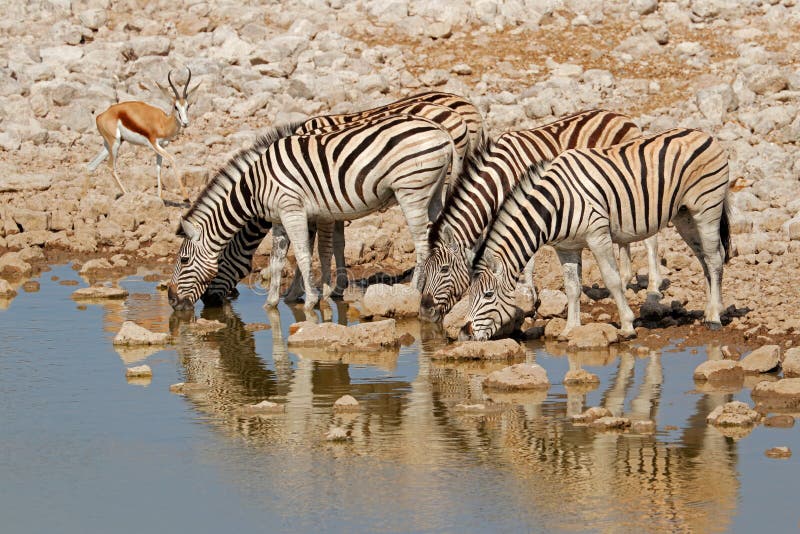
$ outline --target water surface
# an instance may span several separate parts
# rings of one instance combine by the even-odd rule
[[[253,530],[275,532],[351,532],[754,531],[768,524],[773,532],[795,532],[800,516],[796,503],[800,467],[796,458],[777,460],[764,457],[765,449],[785,444],[800,452],[797,429],[758,428],[742,439],[727,438],[704,421],[713,407],[736,398],[751,403],[748,388],[733,394],[698,392],[690,374],[709,354],[706,347],[681,351],[670,347],[643,356],[626,352],[569,358],[550,346],[530,344],[527,358],[544,366],[553,384],[546,394],[516,395],[511,408],[484,417],[456,411],[456,403],[485,400],[475,377],[503,365],[431,362],[428,354],[442,344],[437,332],[412,321],[398,325],[418,339],[413,345],[378,355],[350,354],[339,357],[287,350],[288,325],[304,318],[302,312],[282,304],[276,314],[262,310],[263,297],[243,287],[241,297],[228,309],[197,310],[196,315],[226,322],[224,330],[204,336],[187,329],[192,314],[173,315],[164,294],[138,276],[120,282],[132,294],[124,301],[82,305],[69,298],[76,286],[65,286],[50,278],[78,279],[67,265],[42,275],[40,292],[20,293],[0,315],[0,513],[3,532],[208,532]],[[654,435],[603,433],[570,424],[568,416],[599,404],[631,419],[655,419],[658,430]],[[177,343],[161,351],[117,351],[110,342],[124,320],[132,320],[155,331],[171,331]],[[560,383],[566,371],[578,364],[601,377],[600,387],[590,391],[567,389]],[[237,409],[267,399],[287,405],[286,414],[245,418]],[[355,396],[362,405],[358,415],[333,415],[332,403],[344,393]],[[154,368],[152,382],[127,383],[124,368],[142,363]],[[181,381],[207,384],[208,390],[182,396],[169,393],[169,385]],[[352,441],[331,443],[323,438],[332,425],[350,429]],[[320,319],[346,322],[345,306],[316,312]],[[272,329],[251,331],[246,324],[269,323]]]

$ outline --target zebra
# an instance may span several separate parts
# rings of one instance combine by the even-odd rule
[[[494,142],[487,142],[465,167],[445,205],[444,210],[429,232],[430,255],[423,264],[423,282],[420,317],[432,321],[439,321],[463,295],[469,284],[473,253],[508,192],[518,183],[529,166],[539,161],[551,159],[567,149],[597,146],[609,146],[640,137],[642,132],[628,116],[600,109],[593,109],[577,113],[534,129],[504,133]],[[658,264],[657,237],[646,239],[650,273],[647,291],[657,293],[661,283]],[[532,302],[537,301],[533,280],[533,258],[524,270],[521,288]],[[631,271],[628,246],[621,246],[620,256],[626,281],[631,278]]]
[[[325,222],[358,218],[397,201],[405,215],[415,245],[418,266],[427,254],[427,223],[440,208],[441,191],[449,165],[458,170],[460,163],[451,136],[438,124],[423,118],[398,115],[373,121],[355,124],[349,128],[314,134],[294,134],[299,124],[295,123],[271,129],[252,147],[237,154],[209,183],[183,217],[177,235],[184,237],[168,289],[169,303],[176,309],[191,309],[217,274],[219,257],[234,235],[251,219],[258,218],[267,223],[281,223],[292,243],[302,272],[307,297],[305,307],[311,309],[318,300],[318,294],[311,284],[308,227],[308,219]],[[418,271],[411,282],[417,284]]]
[[[407,97],[383,106],[356,113],[314,117],[301,124],[295,133],[310,133],[321,130],[327,131],[367,120],[371,120],[399,113],[422,117],[442,125],[453,138],[457,151],[462,160],[469,158],[474,149],[480,145],[485,134],[481,114],[469,100],[450,93],[434,91],[429,91]],[[222,299],[239,295],[235,285],[250,272],[254,253],[271,227],[264,221],[254,220],[248,222],[234,237],[220,256],[218,274],[201,297],[206,305],[219,305]],[[344,221],[335,221],[332,233],[332,247],[337,268],[335,289],[331,294],[338,295],[347,285],[347,276],[344,255]],[[292,283],[285,296],[286,301],[296,301],[302,291],[302,278],[298,266]],[[273,250],[281,254],[288,248],[287,237],[277,225],[273,237]],[[273,292],[279,291],[279,285],[275,283]],[[273,274],[276,268],[271,265],[270,270]],[[312,234],[316,226],[312,223]],[[280,271],[276,280],[280,282]],[[455,173],[451,172],[451,180]],[[323,228],[324,233],[329,229]]]
[[[580,324],[581,250],[587,246],[593,252],[605,284],[618,305],[622,336],[634,337],[633,314],[625,299],[624,290],[614,258],[612,243],[628,243],[653,235],[671,221],[701,263],[708,287],[704,321],[713,330],[721,328],[720,315],[722,309],[721,284],[723,265],[730,257],[730,207],[727,157],[719,143],[706,133],[689,129],[675,129],[611,147],[569,150],[552,160],[533,166],[506,199],[475,258],[475,275],[467,292],[469,308],[460,336],[486,340],[512,321],[514,313],[512,294],[516,274],[542,245],[554,245],[567,274],[568,317],[563,336]]]

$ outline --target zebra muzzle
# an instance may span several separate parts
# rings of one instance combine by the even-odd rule
[[[462,327],[459,333],[458,338],[459,341],[466,341],[474,339],[474,331],[473,326],[471,320]]]

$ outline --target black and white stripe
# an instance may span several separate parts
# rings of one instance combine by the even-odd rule
[[[434,224],[429,235],[431,254],[424,263],[422,299],[420,317],[438,321],[461,297],[469,285],[473,251],[482,241],[484,233],[493,220],[506,195],[519,181],[530,166],[538,162],[552,159],[567,149],[600,146],[609,146],[639,137],[641,132],[634,122],[627,116],[605,110],[596,109],[580,112],[534,129],[505,133],[495,141],[486,143],[468,164],[457,181],[441,215]],[[651,284],[658,288],[659,280],[654,238],[647,242],[651,260]],[[524,270],[523,290],[527,291],[531,300],[535,300],[535,290],[533,282],[533,259]]]
[[[191,308],[217,274],[219,257],[234,235],[252,219],[281,224],[290,238],[304,278],[307,307],[315,306],[318,296],[310,281],[310,248],[308,240],[308,220],[327,223],[357,218],[396,202],[402,207],[415,243],[418,266],[427,254],[427,227],[432,211],[436,212],[448,167],[459,165],[452,137],[437,124],[425,119],[404,115],[398,115],[353,125],[345,129],[313,134],[293,134],[299,124],[288,125],[272,130],[253,147],[238,154],[212,180],[182,219],[179,235],[185,236],[169,287],[170,303],[176,308]]]
[[[334,130],[396,114],[403,114],[422,117],[441,125],[452,137],[457,151],[462,160],[466,160],[483,139],[484,134],[482,118],[477,108],[465,98],[447,92],[429,91],[404,98],[386,105],[355,113],[314,117],[301,124],[295,133],[308,133]],[[218,273],[203,295],[203,300],[207,305],[218,304],[223,297],[234,296],[236,284],[251,271],[253,255],[270,228],[264,221],[252,221],[236,234],[220,257]],[[337,271],[336,287],[332,292],[338,295],[347,285],[347,277],[344,259],[344,222],[336,221],[333,230],[333,253],[336,259]],[[287,293],[287,300],[295,300],[302,291],[302,280],[298,267],[296,271],[294,281]],[[278,229],[272,248],[277,251],[276,258],[289,246]],[[271,266],[270,271],[280,277],[275,266]],[[451,180],[455,173],[451,171]],[[312,222],[312,231],[316,228]]]
[[[504,202],[475,259],[475,274],[468,291],[470,307],[463,333],[477,339],[488,339],[512,319],[514,312],[512,294],[516,275],[539,248],[547,243],[554,246],[565,269],[569,309],[565,334],[580,323],[579,302],[581,287],[581,250],[588,246],[595,256],[606,286],[617,303],[623,335],[634,336],[633,314],[627,303],[614,256],[612,243],[628,243],[649,237],[671,222],[701,262],[709,289],[709,299],[705,312],[705,321],[713,328],[719,327],[722,304],[720,287],[724,261],[728,258],[730,247],[728,204],[728,163],[722,147],[709,135],[695,130],[677,129],[607,148],[569,150],[548,163],[533,167]]]

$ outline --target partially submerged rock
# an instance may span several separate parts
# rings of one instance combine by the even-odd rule
[[[573,328],[568,335],[568,348],[574,350],[578,350],[606,348],[611,344],[619,341],[617,330],[614,326],[606,323],[591,323]]]
[[[374,315],[389,317],[416,317],[419,311],[421,296],[418,290],[407,285],[401,284],[390,285],[382,284],[373,284],[367,288],[362,300],[364,307]]]
[[[91,259],[86,262],[82,266],[80,270],[80,274],[84,275],[99,271],[110,270],[114,268],[112,264],[105,258],[99,258],[97,259]]]
[[[787,414],[778,414],[766,418],[763,423],[765,427],[784,428],[790,428],[794,426],[795,422],[794,416]]]
[[[362,351],[378,351],[396,347],[400,344],[394,318],[378,321],[348,326],[327,322],[319,324],[308,322],[302,322],[291,326],[295,331],[289,335],[288,346],[313,347],[333,352]]]
[[[774,382],[766,381],[759,382],[753,389],[751,395],[754,400],[762,407],[773,409],[785,409],[789,408],[794,409],[800,407],[800,378],[785,378]]]
[[[777,369],[780,364],[781,348],[777,345],[765,345],[753,351],[742,359],[739,362],[745,373],[765,373]]]
[[[196,393],[203,393],[208,391],[209,387],[205,385],[196,383],[189,382],[187,383],[181,382],[174,384],[170,385],[169,391],[176,394],[184,395]]]
[[[126,377],[131,378],[152,377],[152,370],[149,365],[145,365],[130,367],[126,369]]]
[[[641,434],[651,434],[655,432],[656,426],[654,421],[650,420],[636,420],[631,423],[631,431]]]
[[[765,451],[765,455],[770,458],[783,459],[790,458],[792,455],[791,449],[786,446],[781,446],[777,447],[773,447]]]
[[[358,401],[350,395],[344,395],[335,401],[333,405],[333,410],[336,412],[356,412],[360,410],[360,406]]]
[[[76,300],[109,299],[121,299],[126,298],[129,294],[127,290],[117,287],[111,287],[98,285],[79,289],[72,293],[72,298]]]
[[[604,407],[592,407],[580,414],[574,415],[571,418],[573,424],[580,425],[586,425],[597,419],[605,417],[612,417],[613,415],[611,411]]]
[[[600,382],[600,378],[596,375],[583,369],[568,370],[563,381],[564,385],[598,384]]]
[[[18,252],[8,252],[0,257],[0,277],[12,279],[23,278],[29,276],[32,271],[32,266],[23,260]]]
[[[245,416],[256,415],[279,414],[285,412],[286,408],[285,404],[280,404],[272,402],[268,400],[264,400],[256,404],[241,406],[238,411],[242,415],[247,415]]]
[[[596,419],[589,424],[590,427],[597,430],[623,430],[631,426],[630,418],[607,416]]]
[[[11,298],[17,295],[17,293],[9,283],[4,279],[0,278],[0,298]]]
[[[744,372],[739,362],[730,360],[708,360],[699,365],[695,370],[692,377],[697,381],[706,381],[720,383],[732,383],[741,384],[744,379]]]
[[[716,426],[753,426],[760,420],[761,416],[759,413],[752,409],[745,403],[738,401],[733,401],[717,407],[707,416],[707,422]]]
[[[447,346],[435,352],[430,358],[434,359],[473,360],[504,360],[514,358],[525,357],[525,352],[522,346],[517,342],[511,339],[505,338],[505,339],[486,341],[470,341],[458,342]]]
[[[116,337],[115,337],[112,344],[119,345],[160,345],[167,344],[169,340],[169,335],[165,333],[154,333],[143,327],[142,327],[131,321],[125,321]]]
[[[351,430],[341,427],[331,427],[327,433],[326,432],[325,439],[328,441],[347,441],[352,439],[351,434]]]
[[[792,348],[787,350],[785,354],[784,359],[781,365],[783,370],[783,376],[786,378],[795,378],[800,377],[800,348]]]
[[[545,369],[538,364],[530,363],[521,363],[490,373],[484,382],[486,387],[504,390],[511,390],[549,388],[550,383]]]
[[[198,318],[196,321],[187,325],[188,329],[194,332],[203,334],[215,332],[226,327],[225,323],[215,320],[209,320],[202,318]]]

